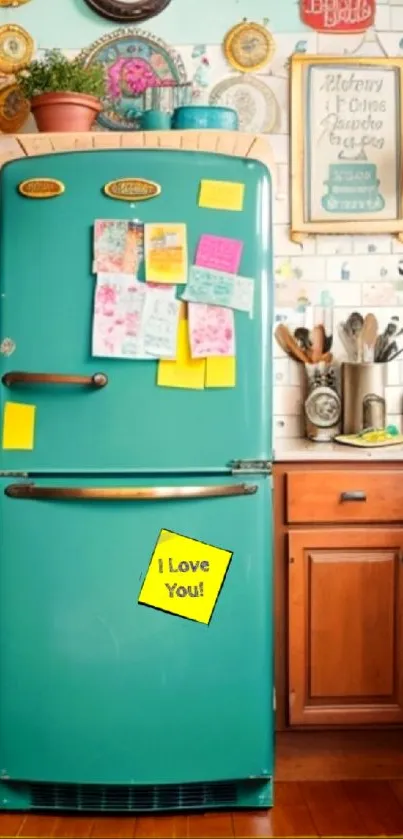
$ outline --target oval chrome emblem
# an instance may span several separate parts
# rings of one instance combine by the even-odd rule
[[[123,178],[112,181],[105,185],[104,191],[107,196],[114,199],[128,201],[141,201],[150,199],[158,196],[161,192],[161,186],[154,182],[145,179],[137,178]]]
[[[18,187],[19,193],[25,197],[35,199],[42,199],[53,198],[63,194],[65,190],[65,186],[61,181],[51,178],[35,178],[26,180],[20,183]]]

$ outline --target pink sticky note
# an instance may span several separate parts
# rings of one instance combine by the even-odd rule
[[[235,239],[207,234],[203,234],[200,238],[196,254],[196,265],[207,268],[232,274],[237,274],[240,265],[243,247],[243,242]]]
[[[188,303],[189,336],[192,358],[200,358],[212,356],[235,356],[235,333],[234,312],[230,309],[206,304]]]

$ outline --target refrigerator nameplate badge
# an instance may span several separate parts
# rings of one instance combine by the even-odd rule
[[[109,197],[117,200],[130,201],[140,201],[152,199],[161,193],[161,186],[155,182],[139,178],[124,178],[112,181],[106,184],[104,188],[104,193]]]
[[[65,186],[61,181],[51,178],[36,178],[26,180],[20,183],[18,187],[18,191],[22,196],[33,199],[45,199],[57,197],[61,195],[65,192]]]

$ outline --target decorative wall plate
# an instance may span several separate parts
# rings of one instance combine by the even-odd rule
[[[131,23],[146,20],[157,15],[165,9],[172,0],[85,0],[88,6],[94,11],[100,15],[113,21]]]
[[[259,24],[251,22],[243,22],[232,28],[227,34],[224,41],[224,50],[226,58],[232,67],[242,72],[255,72],[264,67],[269,61],[273,55],[275,48],[274,39],[270,32],[263,26]]]
[[[270,133],[274,131],[280,115],[279,105],[275,95],[269,86],[258,78],[241,76],[233,76],[219,82],[212,90],[209,97],[209,104],[230,107],[237,111],[239,120],[239,129],[244,132],[259,133]]]
[[[17,85],[13,84],[6,88],[3,88],[0,92],[0,131],[6,133],[15,133],[19,131],[25,123],[30,113],[30,103],[22,97]]]
[[[33,40],[27,31],[21,27],[13,24],[8,24],[0,27],[0,72],[9,73],[14,73],[27,65],[31,61],[34,50],[34,44]]]
[[[143,108],[143,93],[151,87],[183,85],[187,80],[185,67],[180,56],[163,41],[139,29],[125,28],[112,32],[97,41],[81,53],[79,57],[86,66],[97,63],[104,65],[107,82],[107,95],[104,101],[104,110],[97,118],[98,123],[105,128],[115,130],[137,130],[140,126],[140,119]]]

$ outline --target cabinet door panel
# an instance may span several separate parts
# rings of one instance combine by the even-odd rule
[[[367,724],[403,722],[403,601],[402,568],[400,549],[403,542],[403,529],[376,528],[342,531],[329,528],[290,532],[289,624],[290,723],[294,725]]]

